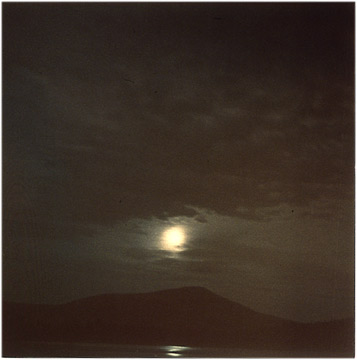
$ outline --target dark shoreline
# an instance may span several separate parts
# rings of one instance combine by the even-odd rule
[[[19,356],[26,354],[36,356],[37,352],[45,351],[47,356],[53,356],[50,344],[66,344],[66,348],[57,349],[61,352],[78,344],[85,344],[96,351],[102,343],[106,352],[111,347],[125,346],[134,347],[153,346],[157,349],[168,344],[193,348],[202,348],[219,349],[224,352],[230,349],[237,349],[240,354],[244,348],[249,353],[258,353],[260,357],[268,353],[282,354],[286,357],[319,357],[354,356],[354,323],[352,319],[307,324],[295,322],[256,312],[246,307],[219,296],[206,289],[198,287],[182,288],[143,294],[119,294],[103,295],[87,298],[61,305],[40,305],[3,303],[3,335],[4,355],[15,354]],[[85,356],[96,357],[89,351]],[[78,345],[74,351],[79,351]]]

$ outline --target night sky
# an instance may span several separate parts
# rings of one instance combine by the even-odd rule
[[[74,3],[3,3],[3,298],[10,301],[44,303],[60,303],[96,294],[145,292],[184,286],[200,286],[261,312],[301,321],[329,320],[353,316],[354,300],[354,3]]]

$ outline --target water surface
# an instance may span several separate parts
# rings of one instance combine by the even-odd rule
[[[86,343],[63,343],[55,342],[51,343],[41,342],[23,342],[19,343],[9,343],[3,344],[3,357],[83,357],[106,358],[175,358],[184,357],[207,358],[236,358],[259,357],[348,357],[351,355],[341,353],[331,354],[330,352],[325,354],[311,352],[307,352],[302,350],[294,353],[287,351],[258,350],[234,348],[193,347],[173,345],[161,346],[128,345],[108,344]]]

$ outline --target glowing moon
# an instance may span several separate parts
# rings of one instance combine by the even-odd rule
[[[185,234],[184,230],[180,227],[173,227],[168,229],[163,233],[162,240],[162,246],[165,250],[172,251],[180,251],[185,242]]]

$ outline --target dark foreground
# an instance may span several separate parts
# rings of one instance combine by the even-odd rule
[[[24,342],[20,343],[7,343],[4,350],[8,357],[72,357],[118,358],[153,358],[157,357],[161,358],[166,357],[211,358],[217,358],[280,357],[299,357],[297,358],[306,357],[352,357],[350,353],[336,352],[338,353],[324,352],[316,353],[312,351],[297,350],[293,351],[274,351],[231,348],[208,348],[177,346],[152,346],[130,345],[96,344],[56,343],[45,343]]]
[[[203,288],[184,288],[145,294],[117,295],[105,295],[84,299],[61,305],[40,305],[3,303],[3,356],[10,357],[178,357],[354,357],[354,319],[310,324],[298,323],[258,313],[245,307],[218,296]]]

